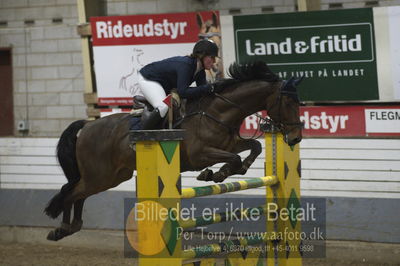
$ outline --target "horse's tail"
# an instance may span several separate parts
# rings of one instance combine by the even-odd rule
[[[57,157],[60,165],[68,181],[61,189],[49,202],[47,206],[44,211],[49,217],[54,218],[58,217],[64,209],[64,199],[67,194],[72,190],[75,185],[80,179],[80,174],[77,162],[76,153],[76,148],[77,134],[80,129],[85,125],[86,121],[84,120],[78,120],[69,125],[67,129],[63,132],[58,143],[57,148]]]

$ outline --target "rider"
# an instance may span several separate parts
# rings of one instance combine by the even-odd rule
[[[215,62],[215,59],[218,55],[218,47],[214,42],[207,40],[201,40],[196,43],[190,56],[177,56],[151,63],[145,66],[140,70],[138,82],[140,88],[145,98],[154,108],[152,112],[144,112],[142,116],[142,129],[154,129],[166,115],[168,107],[163,101],[173,88],[176,88],[180,97],[188,99],[197,98],[206,94],[212,93],[214,89],[213,85],[207,83],[205,70],[210,70]],[[195,80],[197,87],[189,87]]]

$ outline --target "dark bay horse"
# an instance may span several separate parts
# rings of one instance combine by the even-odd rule
[[[218,92],[187,103],[186,115],[179,127],[186,130],[185,137],[181,145],[181,172],[204,169],[218,163],[225,163],[218,172],[214,173],[210,170],[206,169],[199,175],[198,179],[208,181],[221,182],[230,175],[237,174],[245,174],[247,170],[261,152],[261,145],[257,140],[240,138],[238,132],[241,124],[246,117],[261,110],[267,110],[269,116],[283,132],[289,145],[293,145],[301,141],[301,123],[299,117],[299,103],[296,87],[300,80],[281,81],[279,77],[272,73],[266,64],[262,62],[243,65],[233,64],[230,69],[231,79],[227,79],[215,84]],[[78,120],[72,123],[62,134],[57,147],[57,156],[60,164],[68,180],[59,193],[52,198],[45,210],[46,214],[52,218],[57,218],[63,211],[63,219],[60,227],[50,232],[48,236],[48,240],[58,240],[80,230],[82,223],[82,210],[85,199],[92,195],[109,189],[131,178],[136,167],[135,152],[130,146],[129,137],[130,114],[115,114],[93,121]],[[250,154],[242,161],[238,153],[250,149]],[[74,217],[71,224],[70,217],[72,205],[74,206]]]

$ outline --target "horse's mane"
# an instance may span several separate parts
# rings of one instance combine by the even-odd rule
[[[258,80],[270,82],[274,82],[280,80],[279,76],[272,72],[272,71],[265,62],[261,61],[255,61],[243,64],[232,63],[229,68],[228,73],[231,78],[223,79],[218,81],[213,85],[216,86],[216,91],[221,92],[230,88],[235,89],[239,83],[250,81]],[[192,99],[187,101],[186,108],[186,113],[196,112],[201,107],[197,104],[199,100],[208,102],[216,96],[207,96],[209,97],[198,99]]]
[[[227,87],[231,86],[236,83],[255,80],[261,80],[269,82],[274,82],[279,80],[279,76],[272,72],[272,71],[264,61],[256,61],[243,64],[234,63],[230,65],[228,73],[231,78],[220,80],[214,85],[217,86],[218,90],[221,91]]]

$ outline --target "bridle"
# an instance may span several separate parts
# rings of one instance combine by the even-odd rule
[[[275,131],[279,131],[287,135],[292,131],[298,128],[303,128],[305,123],[301,122],[282,122],[281,116],[282,102],[282,96],[287,96],[291,98],[296,102],[299,103],[299,101],[297,91],[293,91],[285,90],[286,86],[289,83],[286,81],[284,81],[281,86],[279,90],[279,93],[275,102],[270,108],[271,110],[274,106],[278,105],[278,118],[275,120],[270,119],[270,125],[265,125],[267,126],[271,126]],[[293,127],[288,132],[287,128],[289,127]],[[290,108],[294,108],[291,105]]]
[[[207,32],[205,33],[199,33],[198,35],[199,39],[209,39],[213,37],[221,37],[221,33],[219,32]]]

